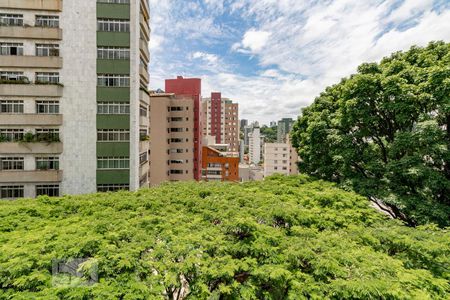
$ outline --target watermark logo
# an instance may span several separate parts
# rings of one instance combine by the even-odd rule
[[[67,287],[90,286],[95,285],[98,281],[98,263],[96,259],[90,258],[74,258],[70,259],[52,259],[52,285],[55,287]]]

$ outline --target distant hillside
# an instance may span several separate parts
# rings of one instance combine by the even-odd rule
[[[57,198],[40,197],[36,200],[0,201],[0,299],[169,299],[291,299],[448,299],[449,292],[450,232],[431,227],[408,228],[397,221],[389,220],[371,208],[364,197],[338,189],[332,184],[300,176],[296,177],[274,177],[262,182],[239,184],[209,183],[178,183],[132,193],[126,192]],[[56,259],[87,258],[78,271],[81,278],[60,274],[52,278],[52,261],[73,268],[73,263]],[[98,283],[89,286],[79,286],[90,275],[93,283],[98,278]]]

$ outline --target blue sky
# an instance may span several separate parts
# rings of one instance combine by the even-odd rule
[[[151,89],[164,88],[164,78],[173,78],[178,75],[202,78],[202,96],[209,96],[212,91],[221,91],[224,97],[229,97],[240,104],[240,117],[265,123],[285,117],[297,117],[301,108],[309,105],[324,88],[355,72],[357,65],[367,61],[377,61],[395,51],[408,49],[412,45],[425,45],[432,40],[443,40],[450,43],[450,0],[253,0],[150,0],[152,36],[150,44],[151,52]]]

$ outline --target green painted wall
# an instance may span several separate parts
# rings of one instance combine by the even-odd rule
[[[125,102],[129,102],[130,100],[130,88],[107,87],[106,87],[97,87],[97,101]]]
[[[129,129],[130,127],[130,116],[128,115],[97,115],[97,129]]]
[[[130,5],[128,4],[117,4],[101,3],[97,3],[97,17],[100,18],[124,19],[130,19]]]
[[[108,60],[98,59],[97,62],[97,73],[104,74],[130,74],[130,60]]]
[[[106,46],[125,47],[130,47],[130,33],[124,32],[99,32],[101,31],[97,32],[97,45],[100,46]]]
[[[129,170],[97,170],[97,184],[129,184],[129,180],[130,174]]]
[[[97,157],[104,157],[125,156],[129,156],[130,154],[130,143],[128,142],[97,142]]]

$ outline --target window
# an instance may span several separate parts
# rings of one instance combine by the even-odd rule
[[[130,49],[128,48],[112,47],[98,47],[97,54],[97,58],[99,59],[120,60],[129,60],[130,58]]]
[[[130,0],[97,0],[97,3],[102,3],[119,4],[130,4]]]
[[[173,107],[170,107],[170,111],[183,111],[183,107],[177,106]]]
[[[36,44],[36,56],[54,56],[58,57],[59,55],[59,45],[57,44]]]
[[[58,28],[59,26],[59,16],[54,16],[36,15],[36,19],[35,26],[38,27],[49,27]]]
[[[97,186],[97,191],[100,192],[113,192],[121,190],[129,190],[129,185],[127,184],[100,184],[98,185]]]
[[[98,141],[129,141],[130,137],[130,135],[129,130],[121,129],[103,129],[98,131],[97,135]]]
[[[0,129],[0,140],[14,142],[23,140],[24,132],[24,130],[22,129]]]
[[[140,105],[140,116],[145,117],[147,117],[147,108],[144,106]]]
[[[22,185],[12,185],[10,186],[0,186],[0,198],[4,199],[15,198],[20,198],[24,197],[24,186]]]
[[[59,157],[36,157],[36,169],[39,170],[59,170]]]
[[[49,84],[58,84],[59,82],[59,73],[53,72],[36,72],[36,81],[34,81],[38,84],[40,83]]]
[[[97,29],[98,31],[109,32],[130,32],[130,24],[129,20],[113,19],[103,19],[101,18],[97,20]]]
[[[23,56],[23,43],[0,43],[0,55],[8,55]]]
[[[130,112],[130,106],[128,102],[98,102],[97,105],[97,113],[100,114],[121,114],[128,115]]]
[[[36,101],[36,113],[39,114],[59,114],[59,101]]]
[[[4,171],[5,170],[24,170],[24,158],[22,157],[2,157],[4,158],[0,158],[0,170]]]
[[[36,137],[37,141],[52,141],[54,142],[59,141],[59,129],[36,129]]]
[[[170,174],[183,174],[184,173],[183,170],[170,170]]]
[[[207,168],[222,168],[222,164],[218,163],[208,163],[207,166]]]
[[[60,190],[59,185],[36,185],[36,196],[45,195],[52,197],[58,197],[60,194]]]
[[[0,100],[0,113],[23,113],[24,111],[24,102],[22,101],[1,100]]]
[[[0,14],[0,26],[23,26],[23,15],[19,14]]]
[[[183,118],[181,117],[172,117],[171,120],[172,122],[183,121]]]
[[[148,133],[147,129],[140,129],[139,132],[140,136],[140,140],[143,141],[144,141],[148,140],[149,136],[148,138]]]
[[[171,141],[171,143],[182,143],[183,141],[183,139],[181,138],[173,138],[169,141]]]
[[[148,183],[148,175],[146,172],[144,175],[140,177],[140,179],[139,183],[140,187],[142,187]]]
[[[97,162],[97,169],[101,170],[114,169],[129,169],[129,157],[98,157]]]
[[[97,83],[99,87],[129,87],[130,85],[130,79],[129,75],[124,75],[104,74],[99,74]]]
[[[0,73],[0,78],[1,80],[14,81],[26,81],[28,80],[23,74],[25,73],[21,72],[13,72],[3,71],[1,72]]]
[[[139,157],[140,164],[143,164],[147,162],[148,160],[148,153],[146,152],[144,152],[140,154],[140,159]]]
[[[182,149],[170,149],[170,153],[182,153],[185,151]]]
[[[170,132],[183,132],[183,128],[170,128]]]
[[[170,160],[170,163],[173,164],[182,164],[185,162],[182,160]]]

